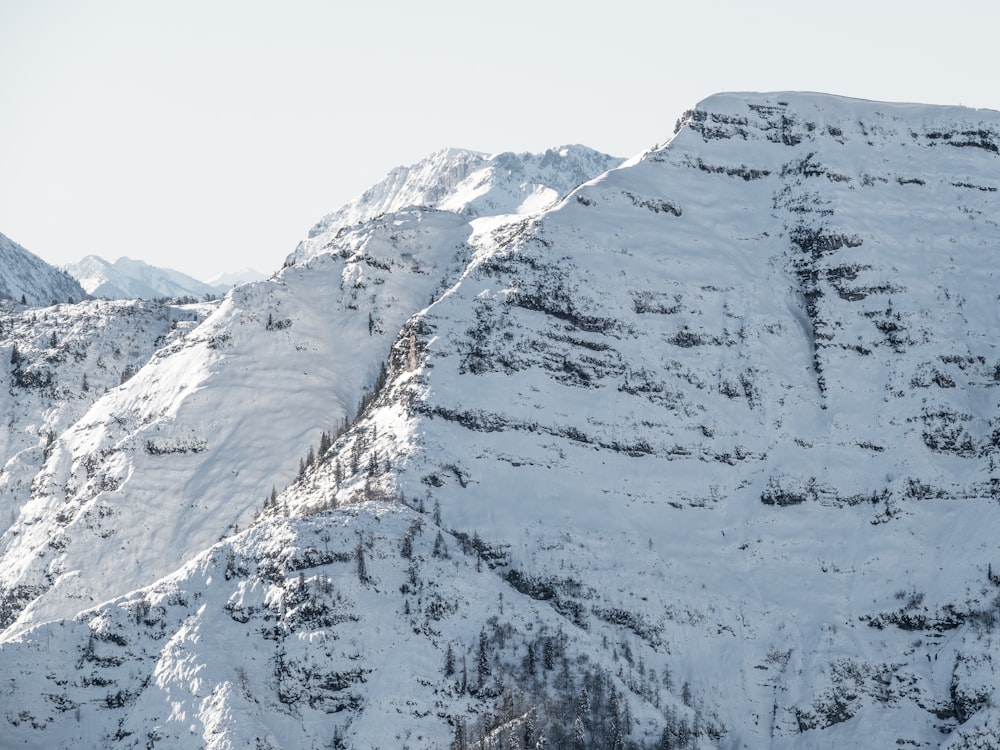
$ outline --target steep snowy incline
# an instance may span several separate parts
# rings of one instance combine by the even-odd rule
[[[79,301],[87,295],[79,284],[72,277],[47,263],[4,235],[0,233],[0,300],[6,299],[17,301],[23,299],[30,305],[48,305],[55,302],[66,302]]]
[[[445,278],[467,264],[470,251],[463,242],[470,232],[466,218],[448,212],[414,211],[385,217],[341,234],[323,255],[284,270],[272,280],[236,287],[204,323],[175,345],[162,348],[130,381],[98,401],[74,426],[51,445],[44,469],[32,481],[32,496],[18,520],[0,540],[0,578],[8,624],[30,602],[11,632],[42,619],[69,617],[82,608],[156,580],[237,527],[246,527],[275,486],[281,488],[296,476],[296,462],[328,431],[352,417],[365,389],[375,383],[393,337],[410,315],[424,306]]]
[[[382,181],[316,224],[285,264],[300,262],[319,250],[338,229],[373,219],[380,215],[415,206],[458,212],[471,217],[519,213],[523,214],[539,210],[554,202],[581,183],[621,164],[623,160],[577,145],[550,149],[542,154],[508,152],[492,155],[460,149],[444,149],[411,166],[394,168]]]
[[[410,509],[371,504],[330,517],[269,522],[229,539],[158,583],[61,623],[48,623],[1,647],[0,705],[7,706],[3,730],[9,746],[51,748],[122,746],[187,748],[381,747],[444,748],[458,735],[472,741],[487,734],[534,746],[551,716],[579,710],[576,701],[536,703],[539,694],[561,692],[570,670],[587,699],[586,730],[612,744],[622,733],[604,722],[612,713],[619,721],[629,699],[611,658],[600,651],[598,637],[567,625],[555,610],[515,591],[449,537],[450,552],[441,548],[439,529]],[[663,706],[690,721],[690,711],[661,687]],[[638,707],[631,721],[643,726],[653,724],[653,713]],[[507,672],[521,676],[516,684],[501,678]]]
[[[349,227],[337,226],[313,238],[317,245],[302,262],[286,267],[271,280],[237,287],[207,321],[178,345],[164,348],[127,386],[107,396],[48,449],[46,466],[36,477],[20,471],[20,488],[30,483],[31,499],[0,543],[0,624],[13,632],[44,619],[71,616],[81,608],[153,581],[232,530],[248,525],[267,497],[296,477],[296,464],[325,432],[334,432],[354,414],[366,391],[375,385],[391,343],[406,320],[455,282],[472,259],[470,218],[461,212],[417,208],[383,215]],[[555,184],[579,177],[580,164],[613,160],[579,149],[548,157],[520,157],[534,168],[535,179],[551,175]],[[441,185],[451,185],[451,167],[439,165]],[[503,181],[492,180],[494,197]],[[422,167],[422,181],[434,182]]]
[[[948,733],[997,720],[988,686],[1000,655],[983,635],[997,623],[998,468],[997,270],[999,114],[791,94],[713,97],[699,105],[671,144],[574,191],[556,211],[498,231],[457,286],[411,323],[400,339],[383,405],[354,428],[288,501],[307,512],[330,506],[330,486],[339,486],[338,501],[394,492],[426,506],[439,501],[445,526],[510,550],[505,577],[520,590],[540,592],[575,623],[594,632],[607,627],[649,666],[684,676],[702,708],[727,728],[732,745],[796,747],[806,732],[815,747],[944,742]]]
[[[85,302],[33,309],[10,303],[0,305],[0,349],[7,364],[0,372],[0,407],[7,424],[0,436],[0,533],[10,527],[31,492],[32,482],[58,436],[78,420],[97,399],[133,376],[149,359],[154,351],[182,336],[208,313],[205,306],[173,307],[150,302]]]

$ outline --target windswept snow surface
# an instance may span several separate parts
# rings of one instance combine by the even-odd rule
[[[274,281],[238,288],[204,324],[177,341],[59,438],[33,485],[31,507],[4,537],[0,573],[11,624],[0,643],[0,700],[11,746],[331,747],[528,747],[697,747],[701,748],[1000,747],[996,686],[1000,605],[997,275],[1000,113],[871,102],[814,94],[720,94],[698,104],[669,143],[586,182],[545,213],[495,218],[417,207],[376,217],[343,213],[316,228]],[[362,413],[298,478],[292,461],[362,401]],[[46,547],[56,518],[68,515],[63,548]],[[446,194],[469,177],[459,169],[442,180]]]

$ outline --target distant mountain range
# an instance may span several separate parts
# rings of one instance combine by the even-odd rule
[[[153,266],[142,261],[123,257],[112,263],[96,255],[89,255],[74,263],[66,265],[63,270],[76,279],[87,293],[93,297],[112,299],[208,298],[224,294],[235,284],[264,278],[262,273],[249,269],[224,274],[209,282],[203,282],[185,274],[174,270]]]

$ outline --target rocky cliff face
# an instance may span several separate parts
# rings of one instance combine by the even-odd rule
[[[418,209],[319,228],[276,280],[232,294],[210,319],[160,354],[83,425],[61,438],[32,485],[37,511],[10,527],[0,560],[11,624],[0,647],[6,720],[16,741],[47,746],[118,741],[123,746],[533,747],[541,738],[553,747],[995,747],[1000,741],[995,695],[1000,584],[997,415],[1000,359],[995,340],[999,114],[961,109],[875,103],[812,94],[718,95],[697,105],[672,141],[576,188],[547,212],[472,222],[463,211]],[[73,508],[65,551],[42,548],[58,508]],[[77,490],[89,454],[97,477],[118,470],[119,485]],[[123,581],[94,576],[112,558]],[[120,597],[83,613],[80,599]],[[143,531],[140,515],[156,511],[156,523]]]

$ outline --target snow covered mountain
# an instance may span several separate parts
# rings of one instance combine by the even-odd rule
[[[220,290],[217,285],[203,282],[177,271],[150,265],[140,260],[123,257],[112,263],[96,255],[90,255],[64,267],[66,273],[78,280],[87,293],[95,297],[109,299],[140,299],[185,298],[203,299],[227,292],[228,286]]]
[[[347,227],[410,207],[422,207],[454,212],[471,217],[524,213],[540,210],[560,198],[577,185],[620,164],[624,160],[578,145],[550,149],[542,154],[504,152],[492,155],[461,149],[444,149],[409,167],[396,167],[386,178],[316,224],[296,250],[286,261],[286,266],[302,261],[324,249],[324,239],[341,227]]]
[[[255,281],[261,281],[265,279],[266,275],[252,268],[246,267],[233,271],[225,272],[218,275],[207,280],[208,284],[216,288],[220,294],[225,294],[231,288],[239,284]]]
[[[10,746],[472,748],[545,747],[784,748],[1000,746],[997,686],[1000,573],[998,296],[1000,113],[792,93],[714,95],[690,111],[673,140],[600,176],[597,169],[548,210],[531,212],[521,192],[491,187],[480,195],[448,154],[436,156],[441,178],[412,167],[320,223],[273,279],[236,288],[203,322],[165,341],[138,373],[103,396],[45,447],[44,464],[7,461],[0,483],[20,476],[19,512],[0,541],[0,717]],[[491,191],[511,199],[476,203]]]
[[[47,263],[4,235],[0,233],[0,300],[24,301],[32,305],[48,305],[52,303],[79,300],[86,296],[84,289],[70,276]]]

